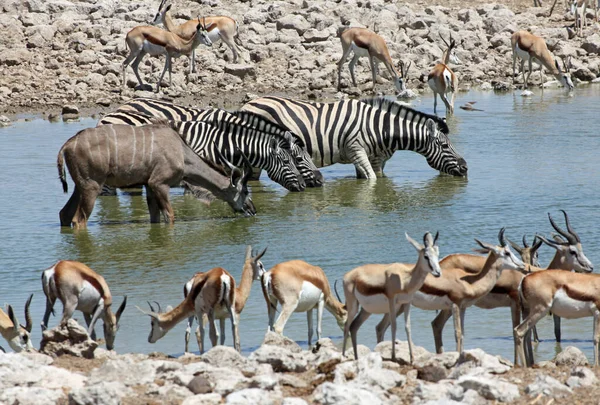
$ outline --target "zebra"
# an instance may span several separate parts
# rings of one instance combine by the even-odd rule
[[[290,145],[288,141],[292,136],[288,134],[288,139],[271,135],[254,128],[237,124],[235,119],[227,121],[228,112],[221,110],[213,110],[211,116],[205,116],[208,122],[200,121],[165,121],[159,118],[177,131],[185,142],[200,156],[212,162],[219,162],[217,154],[222,153],[225,158],[234,165],[244,164],[246,157],[251,165],[266,170],[271,179],[291,191],[302,191],[305,187],[305,183],[296,166],[290,151]],[[142,125],[156,123],[157,118],[137,112],[116,111],[107,115],[100,120],[98,125],[121,123],[134,123]]]
[[[442,172],[456,176],[466,176],[468,168],[466,162],[454,148],[448,136],[449,130],[444,120],[384,98],[376,98],[372,100],[345,100],[329,103],[314,103],[273,96],[268,96],[251,101],[243,106],[241,110],[255,113],[289,130],[297,136],[302,138],[317,167],[322,167],[338,163],[351,163],[355,165],[357,177],[372,179],[383,175],[383,166],[396,150],[412,150],[424,156],[431,167]]]
[[[313,162],[301,139],[292,135],[289,131],[257,115],[251,113],[238,111],[230,112],[220,109],[201,109],[176,105],[171,102],[147,98],[136,98],[118,108],[117,112],[137,112],[171,121],[202,121],[215,123],[219,120],[226,120],[230,122],[251,127],[270,134],[286,137],[291,146],[292,153],[295,159],[295,163],[308,187],[321,187],[324,180],[322,175]],[[254,178],[258,179],[260,175],[260,168]],[[219,114],[215,117],[215,111]]]

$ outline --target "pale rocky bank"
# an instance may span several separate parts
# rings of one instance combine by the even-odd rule
[[[466,350],[461,357],[456,351],[434,355],[417,345],[414,366],[408,366],[408,348],[406,342],[396,341],[397,362],[391,362],[391,342],[382,342],[372,350],[359,345],[359,361],[343,355],[330,338],[320,339],[310,351],[302,350],[295,342],[274,333],[268,333],[262,345],[248,356],[242,356],[229,346],[217,346],[200,356],[189,354],[174,359],[161,354],[119,354],[99,348],[97,343],[89,339],[84,328],[71,319],[65,327],[44,331],[41,353],[19,354],[0,354],[0,403],[12,405],[73,404],[271,404],[276,405],[329,404],[359,405],[398,404],[479,404],[502,403],[532,404],[567,403],[597,403],[600,385],[596,372],[589,368],[588,361],[580,350],[569,346],[552,361],[543,362],[535,369],[519,369],[503,358],[487,354],[480,349]]]
[[[346,64],[342,75],[343,92],[336,93],[337,63],[342,54],[337,31],[344,24],[368,26],[386,39],[394,62],[413,62],[409,75],[409,88],[417,92],[428,92],[427,74],[442,54],[440,35],[448,38],[450,32],[460,45],[457,52],[463,64],[452,66],[459,78],[461,90],[474,86],[490,90],[512,90],[512,60],[509,37],[515,30],[528,29],[545,38],[550,49],[558,56],[572,56],[573,74],[576,83],[593,81],[600,73],[600,36],[596,22],[585,28],[583,37],[573,37],[573,17],[566,13],[561,0],[551,17],[547,17],[550,2],[545,8],[532,8],[533,1],[505,0],[503,5],[480,1],[426,1],[392,2],[381,0],[361,0],[319,1],[297,0],[273,1],[173,0],[172,13],[177,22],[200,15],[228,15],[238,20],[243,59],[233,65],[230,49],[220,42],[211,49],[201,46],[197,49],[197,73],[187,77],[189,59],[185,55],[175,61],[173,68],[173,87],[163,87],[163,95],[183,104],[222,106],[238,105],[253,95],[285,94],[304,99],[324,99],[370,95],[370,73],[366,57],[361,60],[357,69],[359,88],[352,88]],[[23,112],[59,113],[64,104],[74,104],[91,114],[115,107],[134,96],[150,94],[142,91],[134,91],[135,78],[130,67],[127,72],[128,90],[121,95],[121,64],[128,54],[124,36],[132,27],[149,24],[158,8],[158,1],[144,2],[129,0],[3,0],[0,6],[0,114],[12,115]],[[146,83],[154,86],[164,65],[164,59],[145,56],[139,70]],[[385,77],[376,88],[376,92],[393,93],[393,86]],[[540,79],[537,72],[532,77],[534,83]]]

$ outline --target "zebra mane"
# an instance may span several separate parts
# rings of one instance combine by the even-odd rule
[[[375,108],[381,109],[393,114],[400,114],[403,110],[407,113],[410,112],[415,115],[423,116],[427,119],[431,119],[437,124],[438,130],[447,135],[449,134],[449,128],[445,120],[437,116],[420,111],[400,103],[392,99],[383,97],[374,97],[376,98],[362,99],[359,101],[369,105]]]
[[[275,122],[271,121],[267,119],[261,115],[249,111],[237,110],[237,111],[228,112],[243,120],[246,118],[250,118],[251,119],[246,121],[258,120],[256,121],[263,121],[272,127],[275,128],[282,133],[288,132],[300,147],[305,148],[305,143],[303,139],[297,136],[291,131]],[[270,133],[268,134],[282,139],[287,142],[285,138],[282,134]]]

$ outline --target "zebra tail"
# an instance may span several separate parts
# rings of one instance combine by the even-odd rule
[[[68,193],[68,184],[66,180],[66,171],[64,167],[64,159],[63,150],[66,144],[61,148],[61,149],[58,154],[57,161],[57,167],[59,175],[59,178],[62,184],[63,190],[64,193]]]

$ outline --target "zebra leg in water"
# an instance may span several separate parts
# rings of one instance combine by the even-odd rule
[[[376,179],[377,176],[371,165],[369,159],[365,150],[361,148],[354,148],[350,150],[349,157],[352,162],[355,166],[357,178],[362,179]]]
[[[383,170],[388,159],[387,157],[381,156],[373,156],[369,158],[369,159],[371,166],[377,177],[383,177],[385,176],[383,172]]]

